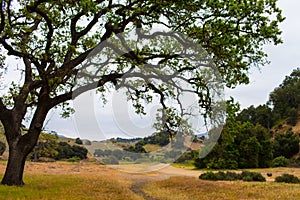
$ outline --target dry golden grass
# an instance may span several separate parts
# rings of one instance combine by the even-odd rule
[[[16,187],[0,186],[0,199],[85,199],[112,199],[141,200],[144,192],[155,199],[189,200],[214,199],[212,200],[226,199],[299,199],[300,195],[300,184],[292,184],[274,183],[272,179],[284,173],[289,173],[300,177],[300,169],[292,168],[256,169],[250,171],[261,172],[265,177],[267,172],[274,175],[264,183],[255,182],[251,183],[238,181],[234,182],[218,181],[218,182],[198,180],[197,176],[205,171],[179,169],[172,167],[166,167],[154,172],[143,174],[129,174],[111,169],[96,162],[94,163],[89,162],[73,163],[64,162],[40,163],[26,162],[24,182],[27,184],[23,187]],[[0,161],[0,179],[5,169],[6,161]],[[180,175],[176,177],[173,175]],[[174,176],[170,178],[167,177]]]
[[[25,187],[13,187],[0,185],[0,199],[75,199],[105,199],[109,200],[114,199],[127,199],[140,200],[144,199],[130,190],[132,182],[128,179],[120,177],[120,173],[103,165],[92,163],[69,163],[65,162],[45,163],[37,163],[27,162],[26,164],[24,180],[25,182]],[[0,171],[3,175],[6,163],[6,162],[0,161]]]
[[[144,191],[155,198],[167,200],[206,200],[211,199],[216,200],[220,199],[224,200],[226,199],[230,200],[253,199],[264,199],[268,200],[279,199],[299,199],[300,195],[300,185],[292,184],[284,184],[265,182],[267,183],[251,183],[238,181],[234,182],[218,181],[219,182],[207,181],[203,181],[196,178],[190,177],[172,177],[168,179],[156,181],[148,184],[144,187]]]
[[[152,144],[146,144],[144,147],[144,148],[146,151],[147,152],[153,152],[158,150],[162,148],[161,146]]]

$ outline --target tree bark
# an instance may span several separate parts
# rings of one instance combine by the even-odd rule
[[[24,185],[23,178],[24,169],[26,158],[28,154],[27,152],[22,152],[22,148],[20,148],[19,149],[18,144],[11,144],[9,148],[9,156],[7,165],[6,169],[5,174],[1,182],[1,184],[8,185],[13,185],[20,186]]]

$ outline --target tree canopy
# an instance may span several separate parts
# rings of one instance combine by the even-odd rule
[[[191,92],[197,95],[199,107],[204,108],[204,114],[209,113],[213,96],[209,83],[199,68],[199,58],[189,55],[190,60],[182,59],[183,49],[172,48],[172,53],[160,49],[160,43],[152,44],[146,48],[132,48],[132,43],[126,43],[124,33],[137,29],[150,30],[158,26],[181,34],[171,34],[171,38],[180,38],[176,41],[187,47],[189,43],[182,34],[203,47],[209,56],[215,63],[213,71],[219,71],[221,82],[230,87],[243,83],[248,83],[247,71],[253,65],[262,65],[266,63],[266,55],[263,51],[263,45],[267,43],[281,44],[279,25],[284,19],[281,14],[281,10],[277,6],[277,0],[230,0],[168,1],[154,0],[139,1],[65,0],[28,0],[24,1],[10,0],[1,0],[0,23],[0,38],[1,78],[5,78],[5,70],[9,67],[15,67],[19,69],[21,79],[19,82],[13,81],[5,94],[1,94],[0,101],[0,119],[4,126],[6,136],[9,146],[9,161],[2,183],[10,185],[22,185],[25,159],[37,142],[48,112],[53,108],[60,105],[66,106],[68,101],[89,90],[97,88],[102,92],[109,87],[116,90],[120,85],[128,90],[128,95],[139,112],[143,112],[139,99],[143,99],[147,102],[152,101],[148,91],[158,95],[165,112],[168,128],[172,128],[179,119],[173,109],[168,109],[165,101],[166,97],[179,98],[175,95],[185,90],[174,81],[174,77],[180,78],[191,86]],[[120,56],[107,59],[97,64],[98,68],[96,78],[87,73],[85,78],[92,78],[92,82],[79,82],[83,85],[75,84],[76,78],[82,77],[86,69],[80,70],[82,66],[86,67],[91,63],[86,64],[87,58],[94,52],[103,52],[98,44],[119,39],[122,49],[117,49]],[[22,122],[30,109],[33,109],[27,134],[22,134],[21,129]],[[18,60],[18,67],[6,64],[9,57]],[[147,38],[152,35],[145,32],[135,31],[139,37]],[[69,115],[71,110],[67,108],[62,115]],[[208,63],[201,62],[200,66],[204,66]],[[204,55],[200,61],[207,60]],[[110,55],[108,50],[105,56]],[[135,79],[127,81],[130,77]],[[114,66],[108,65],[114,62]]]

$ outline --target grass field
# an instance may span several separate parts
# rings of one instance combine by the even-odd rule
[[[260,172],[265,176],[267,172],[274,174],[266,183],[251,182],[253,183],[239,181],[233,182],[218,181],[216,182],[199,180],[196,175],[204,172],[199,171],[174,168],[159,172],[153,172],[150,174],[128,174],[113,170],[103,165],[95,163],[71,163],[65,162],[43,163],[37,163],[27,162],[25,170],[25,175],[24,180],[26,185],[22,187],[13,187],[0,185],[0,199],[70,199],[74,200],[79,199],[108,199],[112,200],[117,199],[135,200],[150,199],[176,200],[227,199],[299,199],[300,195],[300,184],[286,184],[272,182],[275,177],[284,173],[290,173],[300,177],[300,169],[292,168],[256,169],[251,171],[256,171]],[[0,179],[4,172],[6,161],[0,161]],[[193,172],[193,176],[189,174],[182,175],[186,172]],[[175,170],[181,170],[179,174]],[[181,176],[175,176],[176,174]]]
[[[211,199],[216,200],[221,200],[229,199],[227,200],[256,199],[264,199],[268,200],[281,199],[291,200],[295,199],[299,199],[300,195],[300,185],[289,184],[269,183],[257,183],[239,182],[241,181],[233,182],[219,181],[215,182],[209,181],[202,181],[195,178],[189,177],[172,177],[168,179],[153,182],[145,186],[144,191],[149,194],[155,198],[167,200],[194,200],[198,199],[209,200]]]

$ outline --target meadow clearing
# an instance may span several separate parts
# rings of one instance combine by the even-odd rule
[[[0,186],[0,199],[102,199],[112,200],[116,199],[137,200],[147,199],[151,200],[164,199],[176,200],[227,199],[299,199],[300,195],[300,184],[295,184],[275,183],[274,178],[284,173],[289,173],[300,177],[300,169],[296,168],[286,168],[256,169],[251,171],[261,172],[267,179],[265,183],[233,181],[235,182],[221,181],[216,182],[199,180],[198,176],[205,171],[167,166],[156,171],[152,172],[137,174],[128,173],[112,169],[106,166],[96,162],[82,162],[78,163],[60,162],[41,163],[27,162],[25,170],[25,186],[21,187]],[[0,161],[0,179],[4,172],[6,163],[5,161]],[[266,177],[266,173],[273,173],[272,177]]]

